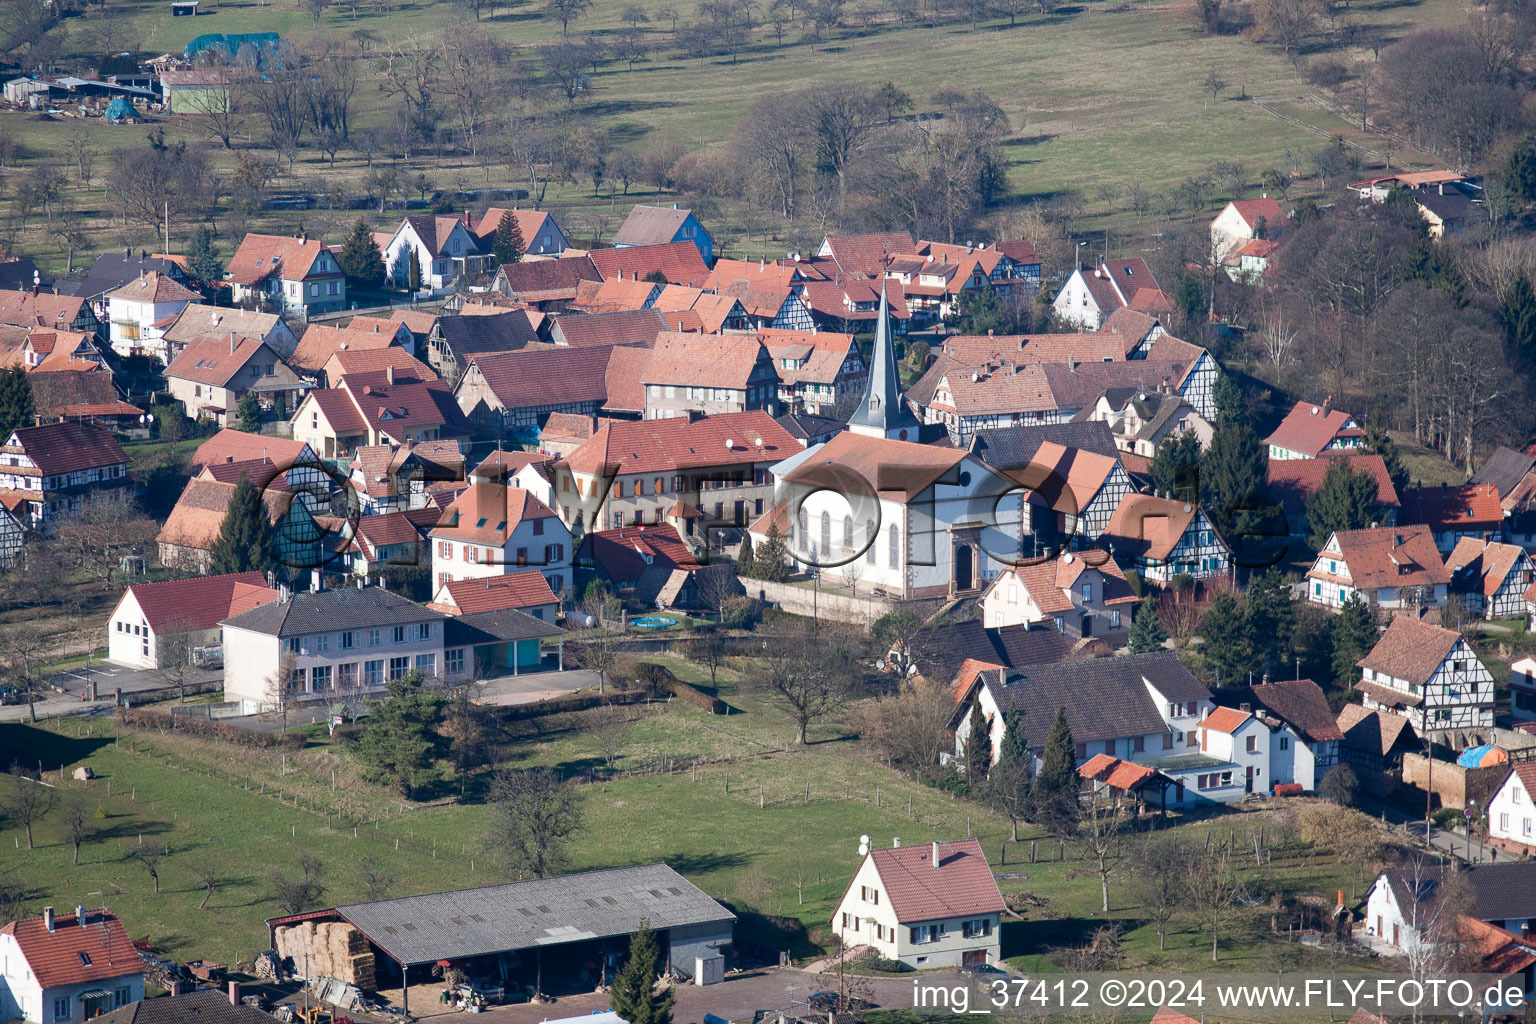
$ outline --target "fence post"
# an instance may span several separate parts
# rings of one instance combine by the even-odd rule
[[[759,787],[759,803],[760,809],[763,809],[765,805],[764,800],[764,788],[763,783],[760,782]]]
[[[728,796],[729,792],[729,775],[728,770],[725,774],[725,792]]]

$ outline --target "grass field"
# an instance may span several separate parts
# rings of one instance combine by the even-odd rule
[[[263,751],[230,752],[205,741],[151,733],[119,734],[113,722],[59,723],[39,728],[0,725],[0,744],[26,764],[42,757],[49,771],[88,762],[102,778],[90,783],[62,782],[66,794],[79,791],[90,809],[102,807],[101,838],[86,844],[77,869],[54,821],[38,826],[38,849],[28,852],[13,825],[0,838],[13,841],[5,859],[30,888],[31,904],[110,904],[135,935],[146,934],[178,958],[250,956],[265,941],[264,918],[278,912],[268,896],[268,876],[310,848],[326,863],[327,903],[361,898],[357,863],[367,855],[384,862],[396,877],[395,895],[498,882],[480,843],[487,811],[474,801],[403,805],[388,793],[359,783],[349,759],[315,738],[310,748],[287,757]],[[1097,876],[1083,860],[1056,861],[1055,841],[1040,842],[1041,863],[1027,864],[1029,843],[1004,845],[1008,825],[980,806],[952,798],[872,763],[846,729],[831,723],[815,728],[807,750],[784,752],[793,730],[779,711],[723,679],[719,693],[734,709],[729,717],[712,716],[680,704],[635,707],[618,766],[627,775],[582,788],[586,827],[570,849],[572,870],[663,860],[745,916],[738,937],[808,955],[857,863],[857,837],[868,833],[877,846],[977,835],[995,869],[1021,873],[1001,883],[1006,893],[1025,889],[1047,900],[1027,920],[1004,926],[1004,954],[1020,967],[1047,968],[1049,951],[1083,942],[1101,923]],[[1129,961],[1171,967],[1209,962],[1209,937],[1194,921],[1177,921],[1165,954],[1131,902],[1113,888],[1111,919],[1122,922]],[[512,763],[557,765],[574,772],[601,762],[594,741],[570,715],[549,719],[509,750]],[[1355,886],[1354,872],[1321,855],[1272,863],[1247,883],[1258,900],[1277,889],[1326,894]],[[1231,970],[1309,955],[1269,934],[1267,908],[1241,912],[1225,929],[1223,963]],[[1179,827],[1194,842],[1235,829],[1241,838],[1269,820],[1261,814],[1228,815]],[[129,849],[141,840],[169,848],[158,897]],[[226,870],[207,910],[196,909],[204,893],[189,865],[214,857]],[[797,935],[766,925],[761,913],[800,920],[809,934]],[[666,770],[667,759],[705,759],[699,771]],[[678,674],[700,679],[699,669],[673,661]]]
[[[1005,144],[1013,203],[1076,193],[1073,233],[1114,250],[1129,236],[1153,229],[1129,212],[1125,194],[1135,184],[1157,195],[1224,158],[1247,166],[1253,193],[1267,168],[1298,169],[1329,134],[1360,134],[1320,104],[1297,66],[1273,49],[1233,36],[1205,37],[1196,32],[1192,5],[1181,3],[1118,4],[1100,0],[1018,20],[920,27],[877,22],[868,29],[840,28],[819,43],[801,42],[794,27],[780,46],[764,28],[738,58],[681,58],[665,23],[647,26],[655,54],[630,71],[604,64],[575,108],[591,117],[617,145],[641,148],[666,135],[692,148],[725,146],[741,114],[758,98],[814,83],[893,81],[912,95],[919,111],[935,109],[929,97],[940,88],[983,89],[1008,111],[1014,132]],[[427,39],[462,15],[449,3],[397,3],[384,13],[329,10],[317,23],[293,4],[224,0],[198,18],[171,18],[163,2],[135,2],[112,6],[112,46],[150,53],[179,51],[192,36],[208,32],[277,31],[289,39],[362,37],[373,45]],[[145,143],[150,126],[110,126],[97,119],[85,123],[100,157],[96,185],[71,187],[69,199],[89,216],[95,250],[156,244],[156,232],[146,225],[114,225],[99,180],[116,151]],[[732,256],[774,255],[815,242],[823,227],[807,219],[790,226],[722,200],[711,225]],[[643,188],[621,197],[575,183],[551,186],[546,206],[567,208],[567,235],[611,235],[631,202],[651,195]],[[1394,36],[1414,27],[1454,23],[1465,15],[1451,0],[1369,0],[1350,6],[1346,18]],[[529,57],[558,37],[559,28],[526,6],[496,11],[475,27]],[[410,174],[424,170],[438,188],[517,185],[509,168],[427,157],[410,162]],[[272,188],[326,191],[334,182],[360,179],[365,163],[354,153],[344,153],[334,169],[309,149]],[[62,157],[62,134],[81,122],[38,121],[30,114],[9,114],[0,123],[28,153],[22,163]],[[356,98],[354,123],[365,133],[376,130],[394,114],[371,56]],[[258,214],[250,226],[336,236],[355,214]],[[62,270],[63,250],[41,222],[18,231],[19,248]],[[599,0],[572,31],[616,32],[627,0]],[[1244,98],[1255,97],[1310,126],[1311,131],[1279,119]],[[1212,70],[1229,85],[1217,100],[1201,90]],[[171,117],[164,124],[174,139],[188,130],[184,119]],[[214,144],[215,159],[228,171],[235,156]],[[192,230],[172,220],[172,247]],[[388,213],[374,217],[381,228],[397,218]]]

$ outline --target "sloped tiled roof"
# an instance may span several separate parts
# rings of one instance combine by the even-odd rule
[[[200,294],[186,287],[167,275],[152,271],[127,283],[108,293],[107,298],[150,303],[165,303],[177,301],[192,302],[201,298]]]
[[[254,358],[264,351],[276,357],[262,340],[249,338],[239,339],[234,346],[226,338],[202,338],[188,344],[164,371],[165,376],[223,388]]]
[[[478,355],[472,361],[478,368],[487,386],[505,409],[580,403],[601,403],[607,399],[607,368],[614,349],[608,345],[580,348],[548,348]]]
[[[525,246],[536,245],[537,236],[544,230],[545,221],[553,221],[546,211],[496,207],[492,205],[474,225],[472,233],[484,252],[490,252],[495,233],[504,214],[510,214],[517,225]]]
[[[1343,735],[1329,706],[1326,696],[1320,686],[1309,678],[1268,682],[1248,688],[1246,692],[1253,705],[1264,709],[1289,724],[1307,740],[1317,742],[1341,739]]]
[[[510,608],[523,609],[548,605],[556,603],[556,598],[543,573],[535,569],[479,579],[451,581],[443,585],[455,609],[462,614],[504,610]]]
[[[54,931],[49,932],[42,917],[26,918],[5,925],[0,931],[13,937],[34,977],[45,990],[94,982],[143,975],[143,964],[122,923],[113,913],[103,910],[87,910],[84,926],[74,915],[56,915]]]
[[[1254,717],[1252,713],[1228,707],[1216,707],[1198,724],[1202,728],[1228,734],[1234,733]]]
[[[645,205],[635,205],[614,236],[613,241],[616,246],[641,246],[662,244],[673,241],[692,211],[685,209]]]
[[[1316,457],[1335,439],[1364,437],[1361,428],[1345,426],[1352,420],[1348,414],[1325,405],[1318,406],[1308,402],[1298,402],[1264,443],[1298,452],[1308,457]]]
[[[1102,783],[1111,788],[1126,792],[1132,791],[1155,775],[1155,770],[1144,765],[1139,765],[1105,753],[1095,755],[1077,769],[1080,777]]]
[[[66,329],[80,316],[86,302],[85,297],[60,295],[44,291],[0,290],[0,324],[5,324],[28,327],[36,325]]]
[[[1461,639],[1461,633],[1409,617],[1399,616],[1394,618],[1370,652],[1357,664],[1361,667],[1421,686],[1429,681]]]
[[[192,463],[194,470],[208,464],[244,462],[266,459],[284,466],[291,466],[298,460],[307,447],[306,443],[277,436],[250,433],[231,428],[224,428],[200,445],[193,455]]]
[[[372,349],[346,349],[336,351],[327,361],[323,369],[324,374],[333,385],[349,375],[387,372],[392,369],[397,382],[415,381],[427,382],[439,379],[434,370],[399,346],[390,345],[382,348]]]
[[[774,463],[802,450],[797,442],[765,412],[758,410],[692,419],[681,417],[640,421],[610,421],[603,424],[594,436],[569,456],[565,464],[578,473],[602,473],[605,467],[618,474],[705,467],[723,467],[759,462]]]
[[[584,255],[574,256],[563,256],[557,259],[524,260],[517,263],[501,265],[500,272],[504,275],[510,296],[524,302],[540,302],[575,299],[579,282],[602,280],[602,276],[593,260]]]
[[[1069,593],[1084,571],[1096,571],[1103,576],[1102,604],[1113,605],[1133,603],[1137,600],[1122,571],[1113,559],[1103,554],[1100,564],[1090,564],[1085,553],[1065,553],[1058,558],[1014,566],[1011,570],[1042,612],[1048,615],[1070,611],[1075,607]]]
[[[667,524],[632,526],[589,533],[582,540],[578,559],[594,563],[608,579],[618,583],[638,582],[648,571],[658,567],[668,570],[692,571],[700,567],[674,526]]]
[[[482,353],[514,351],[524,348],[530,343],[539,340],[524,310],[511,310],[485,315],[443,317],[436,323],[435,332],[449,348],[456,359],[465,365],[471,356]]]
[[[1392,587],[1443,584],[1449,582],[1449,574],[1436,548],[1432,534],[1427,526],[1396,526],[1337,532],[1335,536],[1340,550],[1339,560],[1346,563],[1350,578],[1334,577],[1314,565],[1308,576],[1335,580],[1363,590]]]
[[[1355,473],[1363,473],[1373,478],[1376,485],[1376,502],[1383,508],[1397,508],[1401,503],[1382,456],[1375,454],[1360,455],[1338,455],[1301,459],[1270,460],[1267,464],[1270,496],[1280,504],[1288,515],[1304,514],[1307,500],[1322,489],[1328,470],[1336,463],[1342,463]]]
[[[617,414],[628,413],[641,414],[645,407],[645,388],[641,378],[652,356],[649,348],[641,346],[620,346],[612,349],[605,373],[605,382],[607,397],[603,410]]]
[[[554,518],[555,514],[548,506],[529,491],[500,483],[477,482],[457,496],[440,518],[439,524],[430,531],[432,539],[456,540],[495,546],[505,544],[522,521]]]
[[[271,602],[223,621],[225,625],[279,637],[302,635],[326,630],[369,628],[445,619],[443,614],[416,604],[379,586],[361,588],[352,587],[316,592],[296,592],[286,601]]]
[[[298,372],[314,375],[318,374],[332,357],[341,351],[381,349],[395,344],[395,337],[382,331],[362,330],[310,323],[287,362]]]
[[[1341,709],[1336,722],[1343,735],[1343,744],[1349,748],[1380,757],[1391,751],[1405,731],[1411,739],[1416,735],[1407,717],[1382,711],[1369,710],[1358,704],[1346,704]],[[1412,739],[1413,745],[1417,747],[1417,739]]]
[[[744,389],[757,366],[767,359],[765,347],[754,336],[741,334],[717,335],[665,332],[658,335],[640,380],[644,384],[664,384],[668,385]]]
[[[279,597],[280,591],[268,587],[262,572],[251,572],[193,578],[136,585],[128,588],[155,633],[200,631],[215,628],[220,620]]]
[[[628,246],[620,248],[590,250],[588,256],[602,278],[643,278],[654,271],[660,271],[670,283],[700,286],[707,279],[709,271],[697,246],[692,241],[677,241],[664,244]]]
[[[796,485],[841,490],[846,488],[849,471],[881,494],[905,502],[919,495],[966,458],[966,453],[960,450],[844,432],[831,439],[795,467],[785,478]]]
[[[1424,524],[1436,531],[1444,530],[1497,533],[1503,530],[1503,511],[1498,492],[1491,484],[1464,484],[1425,488],[1421,485],[1406,490],[1401,496],[1403,523]]]
[[[977,839],[937,843],[939,860],[936,867],[932,860],[933,843],[872,850],[870,854],[898,921],[904,924],[1003,912],[1006,906]]]
[[[475,244],[474,234],[470,233],[463,217],[458,215],[423,215],[406,217],[404,222],[409,224],[417,236],[428,248],[434,256],[445,255],[450,237],[456,227],[464,226],[471,246]]]
[[[1198,510],[1194,504],[1149,494],[1131,493],[1124,497],[1111,517],[1104,535],[1119,557],[1144,559],[1151,562],[1161,562],[1168,559],[1185,533],[1194,521]]]
[[[70,370],[47,370],[46,362],[27,376],[39,419],[50,420],[60,417],[135,416],[142,414],[143,408],[124,402],[116,390],[111,372],[98,364],[76,361]]]
[[[1494,596],[1518,566],[1531,566],[1523,548],[1517,545],[1484,541],[1476,538],[1462,537],[1444,563],[1454,578],[1464,572],[1478,591],[1488,597]]]
[[[570,307],[590,314],[628,310],[644,309],[661,286],[656,283],[632,279],[584,280],[578,283],[576,296]]]
[[[843,272],[873,278],[883,276],[886,261],[891,257],[914,252],[916,246],[909,232],[895,232],[826,236],[823,246],[830,257]]]
[[[971,451],[989,465],[1001,470],[1017,469],[1030,465],[1043,444],[1048,442],[1113,458],[1117,453],[1113,435],[1107,423],[1100,421],[1082,421],[1065,423],[1028,425],[976,430],[972,440]]]
[[[1284,213],[1276,200],[1268,197],[1234,200],[1228,204],[1251,229],[1256,228],[1262,219],[1271,230],[1278,231],[1283,228],[1286,222]]]
[[[662,311],[654,309],[639,309],[586,315],[569,315],[556,318],[554,332],[559,343],[572,348],[632,344],[650,345],[661,331],[668,329],[668,319]]]
[[[210,467],[205,467],[203,474],[189,481],[156,538],[158,543],[204,550],[211,549],[218,536],[238,482],[218,479],[211,474]],[[268,486],[260,492],[266,520],[271,526],[287,515],[293,504],[292,492]]]
[[[103,427],[77,421],[66,421],[16,429],[15,435],[23,451],[44,475],[69,474],[77,471],[125,463],[129,460],[111,433]]]
[[[178,995],[143,999],[92,1019],[104,1024],[205,1024],[268,1024],[273,1016],[253,1006],[231,1004],[227,993],[216,989],[203,989]]]
[[[265,338],[281,323],[279,315],[235,308],[216,307],[194,302],[184,307],[170,326],[165,329],[163,337],[173,343],[186,344],[202,337],[227,337],[232,333],[238,338]]]
[[[275,273],[285,280],[301,280],[309,275],[321,253],[328,250],[319,240],[297,237],[248,233],[231,257],[226,270],[227,277],[235,283],[244,286],[254,286]]]

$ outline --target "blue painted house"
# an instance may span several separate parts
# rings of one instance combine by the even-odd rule
[[[678,241],[688,241],[695,244],[706,264],[713,264],[713,238],[689,210],[681,209],[675,204],[669,207],[636,205],[614,237],[614,247],[630,247],[655,245]]]

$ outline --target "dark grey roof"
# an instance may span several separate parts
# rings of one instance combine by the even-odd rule
[[[203,989],[181,995],[149,998],[124,1006],[94,1019],[105,1024],[272,1024],[272,1016],[253,1007],[243,1005],[237,1006],[231,1004],[226,993],[216,989]]]
[[[918,421],[902,397],[900,378],[889,328],[889,304],[886,290],[882,283],[875,339],[872,354],[870,373],[863,398],[850,416],[849,426],[878,431],[888,437],[897,436],[899,430],[904,428],[916,434]]]
[[[121,252],[99,256],[83,278],[65,278],[57,282],[56,289],[59,294],[88,298],[94,298],[134,280],[142,273],[157,272],[179,281],[186,275],[180,266],[171,261],[147,256],[141,257],[136,253],[125,257]],[[31,288],[30,278],[25,285],[18,287]]]
[[[5,261],[0,261],[0,289],[15,290],[30,290],[36,282],[45,286],[49,284],[49,279],[46,274],[42,274],[31,257],[19,257]],[[34,274],[38,275],[39,280],[34,281]]]
[[[1076,642],[1074,638],[1054,629],[1032,628],[1022,625],[985,629],[979,620],[972,619],[932,626],[924,630],[920,644],[921,649],[940,652],[939,661],[947,659],[957,662],[969,658],[1015,668],[1061,661],[1068,656]]]
[[[818,438],[828,434],[840,432],[845,424],[837,419],[799,412],[792,412],[777,418],[777,422],[792,436],[799,440]]]
[[[1492,485],[1498,492],[1501,498],[1508,495],[1531,470],[1536,464],[1536,457],[1501,446],[1488,457],[1471,477],[1471,483]]]
[[[1088,421],[1094,416],[1099,400],[1106,400],[1110,408],[1118,412],[1123,411],[1128,405],[1134,408],[1138,418],[1142,420],[1142,426],[1134,437],[1151,441],[1180,408],[1188,403],[1178,394],[1125,386],[1108,387],[1075,415],[1073,421]]]
[[[439,319],[434,329],[434,337],[442,339],[459,362],[466,362],[470,356],[480,353],[513,351],[539,340],[523,310],[512,310],[501,314],[445,316]]]
[[[279,637],[300,636],[328,631],[373,628],[447,619],[445,614],[420,606],[377,585],[363,588],[347,588],[315,592],[303,591],[296,593],[287,601],[273,601],[225,620],[220,624]]]
[[[418,964],[628,934],[645,918],[655,930],[734,921],[734,915],[664,863],[658,863],[338,907],[337,912],[399,963]]]
[[[1466,873],[1470,885],[1474,916],[1483,921],[1493,921],[1536,918],[1536,861],[1524,861],[1476,865]]]
[[[1169,730],[1158,703],[1148,689],[1149,682],[1163,700],[1175,702],[1209,700],[1211,692],[1193,676],[1172,651],[1031,666],[1001,673],[1003,679],[987,679],[1001,710],[1016,710],[1022,716],[1025,733],[1033,747],[1042,745],[1059,708],[1065,708],[1074,741],[1080,743],[1121,737],[1158,734]]]
[[[1113,459],[1118,457],[1113,435],[1107,423],[1099,420],[977,430],[972,440],[971,452],[989,465],[1002,470],[1020,469],[1029,465],[1042,444],[1049,442],[1098,454]]]
[[[468,614],[449,619],[445,626],[444,647],[471,646],[563,635],[564,630],[553,623],[542,620],[518,609],[504,609]]]
[[[1413,194],[1419,205],[1432,212],[1443,221],[1452,221],[1469,219],[1480,212],[1478,205],[1459,192],[1440,193],[1427,190],[1417,190]]]

